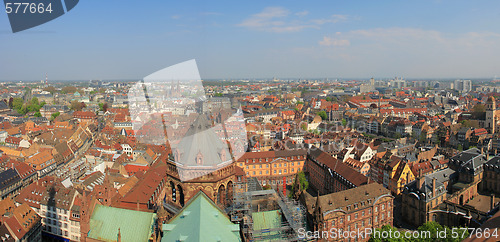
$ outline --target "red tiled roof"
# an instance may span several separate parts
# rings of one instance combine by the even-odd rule
[[[144,165],[140,165],[128,164],[124,166],[125,168],[125,169],[129,175],[130,176],[134,175],[136,172],[141,171],[147,171],[149,168],[149,166]]]
[[[92,119],[96,118],[96,116],[94,112],[86,111],[76,111],[73,113],[73,117],[75,118],[86,119]]]
[[[329,168],[337,173],[356,186],[360,186],[368,183],[368,178],[352,168],[333,157],[327,153],[318,149],[311,151],[311,155],[316,157],[317,162],[325,164]]]

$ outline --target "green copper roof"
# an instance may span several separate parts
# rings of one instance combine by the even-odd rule
[[[253,226],[254,234],[255,239],[261,241],[279,240],[282,239],[279,231],[273,230],[281,227],[282,226],[281,222],[282,220],[279,210],[271,210],[273,211],[258,212],[252,213]]]
[[[121,241],[147,241],[152,233],[154,222],[156,218],[156,214],[152,213],[102,206],[97,204],[92,215],[90,222],[90,230],[88,236],[90,238],[106,241],[117,241],[118,235],[118,231],[120,228]]]
[[[231,223],[227,216],[202,192],[198,192],[196,196],[192,198],[189,202],[168,224],[164,224],[162,228],[163,232],[162,242],[181,241],[241,241],[239,234],[239,225]]]

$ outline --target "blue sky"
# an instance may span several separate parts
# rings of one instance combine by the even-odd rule
[[[176,1],[86,0],[80,2],[73,10],[57,19],[29,30],[13,34],[10,29],[7,16],[3,9],[0,14],[0,80],[43,80],[46,74],[53,80],[122,79],[139,79],[159,69],[193,58],[197,60],[202,78],[321,78],[385,78],[399,76],[410,78],[467,78],[500,76],[500,1],[283,1]]]

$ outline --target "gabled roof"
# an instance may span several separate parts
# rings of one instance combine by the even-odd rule
[[[103,206],[99,204],[96,204],[89,223],[90,229],[88,236],[90,238],[106,241],[116,241],[119,233],[122,241],[148,241],[153,231],[153,227],[156,216],[154,213],[130,210],[112,207]]]
[[[309,151],[310,156],[315,159],[319,163],[321,163],[325,165],[332,171],[337,173],[356,186],[360,186],[368,183],[368,178],[352,168],[338,160],[334,158],[327,153],[319,149],[316,148]]]
[[[163,236],[162,241],[237,241],[241,241],[239,234],[239,225],[231,223],[226,214],[206,195],[200,190],[193,198],[191,198],[181,211],[174,217],[170,220],[168,224],[163,225]]]
[[[17,182],[20,181],[21,177],[20,179],[19,175],[15,169],[8,169],[0,173],[0,190],[2,190],[10,186],[11,186]]]
[[[323,213],[326,213],[330,211],[340,209],[346,211],[346,207],[351,205],[357,203],[361,210],[363,205],[360,202],[370,199],[374,202],[380,197],[385,196],[392,196],[389,190],[385,188],[381,184],[377,183],[371,183],[362,186],[334,193],[319,196],[319,205]],[[311,215],[315,209],[317,202],[318,197],[312,197],[307,193],[306,201],[307,209]],[[372,206],[368,201],[365,206]]]

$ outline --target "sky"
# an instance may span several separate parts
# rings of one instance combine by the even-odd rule
[[[196,59],[202,79],[277,78],[389,78],[393,77],[416,78],[492,78],[500,73],[500,1],[425,0],[417,1],[372,1],[260,1],[235,1],[107,0],[86,0],[80,2],[73,10],[50,22],[22,32],[12,33],[4,8],[0,12],[0,80],[42,80],[47,73],[49,80],[137,80],[163,68],[191,59]]]

